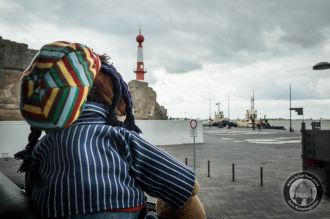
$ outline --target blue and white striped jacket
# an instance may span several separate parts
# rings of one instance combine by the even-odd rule
[[[159,148],[147,142],[134,132],[129,131],[123,128],[113,127],[106,124],[107,109],[103,105],[94,103],[87,103],[82,114],[74,124],[67,128],[49,133],[41,139],[33,150],[32,159],[32,172],[37,174],[37,180],[33,182],[32,198],[43,217],[58,217],[102,211],[112,209],[136,207],[145,203],[145,192],[152,196],[161,198],[177,208],[182,207],[191,194],[194,186],[195,176],[192,170]]]

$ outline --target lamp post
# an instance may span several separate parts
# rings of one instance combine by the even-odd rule
[[[322,62],[318,63],[313,66],[313,70],[319,70],[330,69],[330,63],[326,62]]]
[[[290,82],[289,91],[289,104],[290,118],[290,125],[289,132],[293,132],[294,130],[292,128],[292,123],[291,108],[292,108],[291,103],[291,84]]]
[[[330,63],[326,62],[320,62],[318,63],[313,66],[313,70],[321,70],[330,69]]]

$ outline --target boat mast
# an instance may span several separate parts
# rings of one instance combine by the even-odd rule
[[[254,91],[253,89],[253,94],[251,100],[251,112],[253,116],[255,114],[254,103]]]
[[[220,114],[220,101],[216,103],[216,104],[218,108],[218,112],[217,112],[219,116]]]
[[[254,91],[253,89],[253,94],[251,100],[251,111],[252,123],[252,127],[254,131],[255,128],[255,120],[256,118],[254,104]]]
[[[230,97],[228,94],[228,122],[230,119]]]
[[[209,118],[211,121],[211,98],[209,98]]]

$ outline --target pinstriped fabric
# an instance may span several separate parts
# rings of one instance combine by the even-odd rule
[[[38,172],[40,181],[34,185],[32,192],[32,198],[43,217],[59,217],[103,211],[111,209],[135,207],[145,203],[145,192],[155,197],[159,197],[176,207],[182,207],[191,194],[193,189],[195,177],[191,169],[179,162],[167,153],[145,141],[135,133],[122,128],[107,125],[105,119],[107,115],[108,109],[102,105],[95,103],[86,103],[83,112],[73,125],[67,128],[48,133],[45,137],[41,139],[34,149],[32,156],[33,162],[32,170]],[[119,152],[118,147],[123,147],[124,155]]]
[[[100,61],[97,55],[94,54],[91,49],[82,44],[65,42],[54,42],[43,46],[32,62],[28,69],[24,73],[21,83],[21,94],[20,107],[22,115],[30,125],[44,129],[62,128],[67,127],[75,121],[78,117],[86,100],[89,91],[93,84],[93,81],[100,68]]]

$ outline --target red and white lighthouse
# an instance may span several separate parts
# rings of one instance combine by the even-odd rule
[[[136,74],[136,80],[140,80],[143,81],[144,79],[144,74],[147,72],[144,70],[143,53],[143,48],[142,44],[144,41],[144,37],[141,33],[141,29],[139,29],[139,35],[137,35],[136,40],[139,44],[138,43],[137,58],[137,66],[135,71],[134,71]]]

